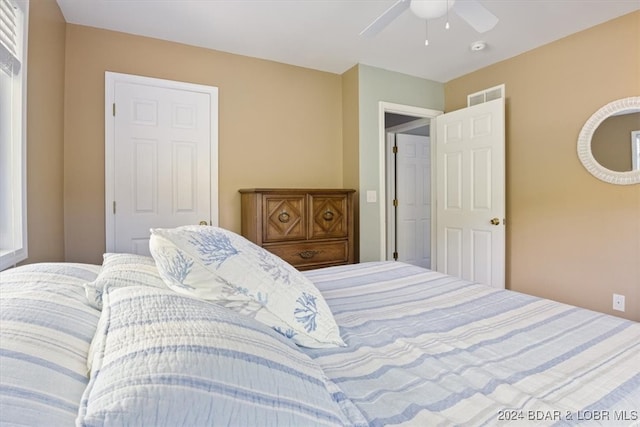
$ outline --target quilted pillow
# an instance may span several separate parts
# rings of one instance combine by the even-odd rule
[[[302,346],[314,348],[344,346],[338,327],[329,308],[321,294],[312,282],[285,261],[237,234],[221,228],[206,226],[186,226],[172,229],[151,229],[150,249],[159,271],[167,286],[180,293],[215,302],[255,318]]]
[[[97,278],[93,281],[84,285],[86,295],[89,302],[92,306],[98,309],[102,309],[102,296],[104,289],[107,285],[121,287],[136,285],[142,285],[162,288],[166,288],[165,284],[160,276],[155,263],[152,257],[125,253],[104,253],[102,268]]]
[[[165,426],[287,426],[332,426],[367,425],[362,414],[325,375],[318,365],[292,343],[261,323],[213,303],[179,295],[171,290],[134,286],[125,288],[107,288],[104,294],[104,306],[92,347],[93,366],[89,383],[83,394],[76,422],[78,426],[128,425]]]

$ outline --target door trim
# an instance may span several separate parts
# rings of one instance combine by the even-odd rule
[[[211,225],[218,225],[219,218],[218,207],[218,88],[211,86],[119,73],[105,71],[105,78],[105,202],[105,234],[106,252],[111,252],[115,250],[115,220],[113,211],[115,168],[115,118],[113,111],[115,100],[115,88],[117,83],[126,83],[159,87],[167,89],[205,93],[209,95],[210,103],[210,163],[211,167],[210,180],[211,195],[210,199]]]
[[[406,105],[380,101],[378,110],[379,114],[378,118],[379,160],[380,218],[380,249],[379,247],[380,260],[385,260],[387,255],[387,196],[386,192],[387,174],[386,162],[387,152],[386,143],[385,112],[400,114],[420,118],[434,119],[439,115],[444,113],[441,111]],[[432,162],[431,174],[432,174],[432,191],[433,188],[436,166],[433,161],[435,144],[431,144]],[[432,122],[430,129],[430,135],[433,142],[435,139],[435,130]],[[432,211],[435,205],[435,194],[433,190],[432,192]],[[435,228],[435,216],[432,215],[431,225],[433,231]],[[436,254],[434,249],[435,239],[432,235],[432,255]],[[432,266],[437,261],[432,256]]]

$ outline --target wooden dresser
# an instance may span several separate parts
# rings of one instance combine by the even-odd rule
[[[241,189],[242,235],[248,239],[282,258],[300,270],[354,263],[354,198],[355,190],[345,189]]]

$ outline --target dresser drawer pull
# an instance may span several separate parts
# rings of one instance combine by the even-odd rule
[[[319,253],[319,251],[315,250],[306,250],[298,253],[299,256],[304,259],[310,259],[314,257],[315,255]]]
[[[279,214],[278,219],[280,222],[285,223],[289,222],[290,218],[290,215],[285,211],[284,211]]]
[[[327,221],[331,221],[334,217],[334,213],[332,211],[328,210],[326,211],[325,211],[323,215],[323,219]]]

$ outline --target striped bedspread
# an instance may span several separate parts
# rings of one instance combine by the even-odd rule
[[[442,425],[640,425],[640,324],[615,317],[514,292],[494,289],[397,262],[359,264],[311,271],[305,274],[320,288],[335,316],[348,347],[332,349],[304,349],[364,414],[372,426],[393,425],[429,426]]]
[[[517,293],[473,284],[448,276],[398,262],[379,262],[344,266],[304,272],[320,289],[332,311],[348,346],[328,349],[286,348],[295,354],[277,362],[292,369],[305,352],[319,367],[307,358],[306,366],[316,380],[313,390],[314,401],[326,401],[327,407],[354,408],[348,416],[363,414],[371,426],[462,426],[575,425],[640,426],[640,323]],[[0,272],[0,426],[74,426],[82,394],[100,399],[99,387],[110,386],[107,380],[129,386],[129,376],[105,369],[87,388],[87,355],[101,313],[89,305],[82,285],[95,279],[101,266],[65,263],[30,265]],[[205,338],[212,334],[225,339],[207,346],[224,349],[233,344],[229,337],[255,333],[257,327],[226,321],[223,315],[217,323],[226,326],[223,334],[207,326]],[[249,379],[246,360],[225,358],[234,368],[210,369],[211,375],[228,374],[229,387],[237,387],[241,379]],[[272,349],[280,340],[261,332],[265,345],[249,347],[242,352],[268,358],[267,346]],[[217,407],[215,415],[234,411],[217,403],[200,405],[205,412]],[[169,292],[152,288],[144,289],[114,290],[121,298],[132,292]],[[275,384],[267,368],[259,372],[260,384]],[[87,399],[82,403],[92,411],[105,400]],[[253,419],[245,407],[234,420]],[[133,307],[129,312],[152,314],[150,309]],[[162,295],[144,297],[149,301],[178,296]],[[122,319],[135,318],[120,306]],[[179,305],[174,302],[165,304],[173,314]],[[133,416],[128,422],[150,425]],[[130,345],[141,346],[139,333]],[[140,367],[169,366],[144,362]],[[258,423],[279,425],[278,419]],[[294,392],[296,400],[308,393]],[[285,358],[285,352],[278,350],[278,357]],[[339,410],[333,419],[342,420]],[[233,395],[225,405],[237,400]]]
[[[73,426],[77,415],[79,402],[88,381],[86,361],[89,347],[101,312],[88,305],[83,283],[94,280],[101,266],[68,263],[31,264],[0,272],[0,426]]]

